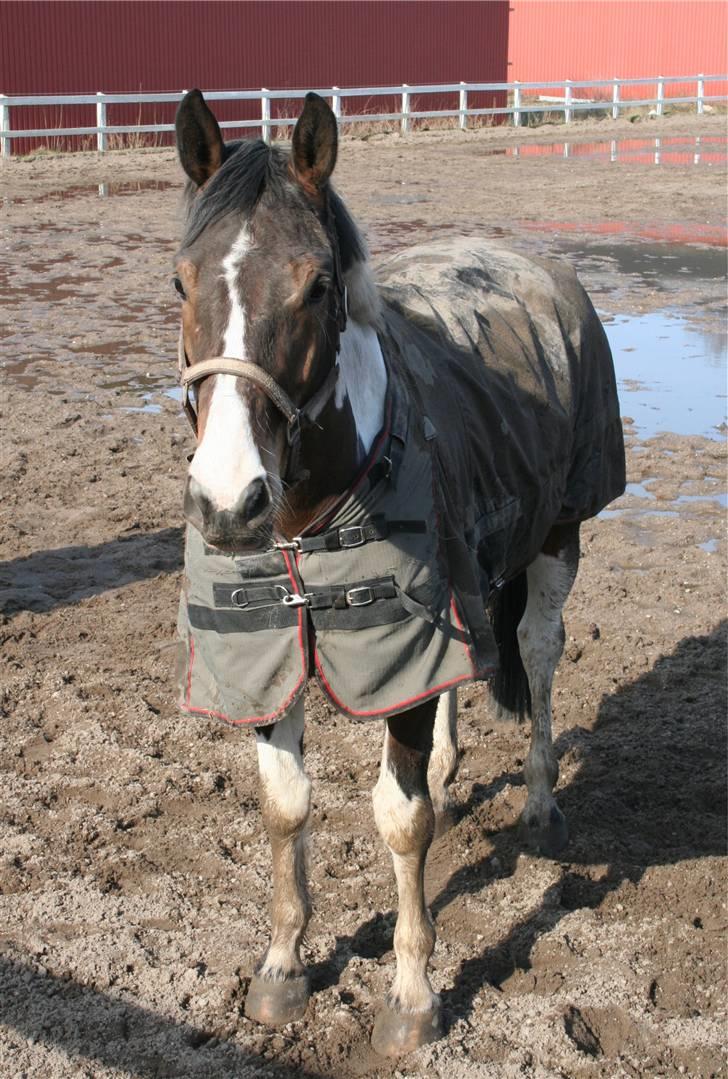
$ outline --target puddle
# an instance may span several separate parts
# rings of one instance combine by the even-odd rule
[[[558,235],[563,232],[604,236],[618,236],[628,240],[649,240],[672,244],[697,244],[728,248],[728,228],[724,225],[717,225],[690,223],[659,224],[612,221],[604,222],[573,222],[552,220],[540,221],[523,220],[519,222],[519,226],[527,230]]]
[[[721,136],[676,137],[663,137],[619,139],[590,142],[568,140],[557,143],[527,143],[500,149],[485,150],[487,156],[503,155],[520,158],[548,156],[568,160],[601,160],[605,162],[648,165],[698,165],[707,166],[726,163],[728,159],[728,138]]]
[[[718,429],[726,420],[727,343],[725,334],[706,330],[691,325],[685,320],[658,312],[639,316],[618,316],[604,324],[614,357],[622,414],[633,418],[639,437],[647,438],[662,432],[670,432],[683,435],[706,435],[715,439],[722,437]]]
[[[627,484],[626,487],[625,494],[630,494],[640,498],[652,499],[654,500],[656,496],[646,488],[645,484],[654,480],[654,477],[653,480],[646,480],[641,483],[632,482]]]
[[[723,508],[728,508],[728,493],[724,492],[713,494],[687,495],[681,495],[675,500],[679,503],[690,503],[711,502],[716,503]]]
[[[60,200],[71,200],[95,195],[100,198],[135,195],[147,191],[164,191],[174,187],[179,187],[178,183],[172,181],[148,179],[144,180],[88,185],[75,185],[70,187],[49,191],[37,196],[10,198],[1,198],[2,205],[19,205],[27,203],[36,204]]]
[[[697,544],[698,547],[708,553],[715,553],[718,548],[718,539],[712,538],[704,542]]]

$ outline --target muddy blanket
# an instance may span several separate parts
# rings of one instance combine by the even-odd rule
[[[531,562],[554,523],[580,521],[594,514],[624,489],[624,454],[609,346],[590,302],[569,268],[526,260],[489,244],[423,246],[385,263],[381,276],[386,311],[380,339],[389,372],[387,419],[366,468],[328,520],[313,534],[304,532],[295,550],[276,550],[237,557],[207,548],[198,532],[188,529],[185,582],[179,617],[181,704],[185,711],[211,714],[238,725],[276,722],[291,710],[312,673],[337,709],[357,719],[392,715],[461,683],[487,677],[495,670],[497,651],[485,609],[491,592]]]
[[[553,523],[584,521],[621,494],[625,485],[624,445],[611,355],[606,336],[590,301],[570,267],[564,263],[524,257],[493,243],[463,239],[423,245],[389,259],[380,266],[379,279],[387,306],[386,329],[382,339],[388,361],[407,383],[409,395],[436,428],[442,509],[448,517],[441,530],[455,570],[477,551],[483,596],[532,562]]]

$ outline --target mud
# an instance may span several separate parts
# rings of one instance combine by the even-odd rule
[[[293,1076],[592,1077],[725,1075],[725,451],[716,373],[722,371],[720,291],[726,288],[714,247],[639,241],[639,229],[723,228],[725,165],[651,170],[638,163],[487,154],[518,142],[517,133],[490,132],[344,142],[338,184],[379,250],[411,243],[443,229],[502,237],[524,250],[553,250],[581,266],[614,337],[627,439],[630,487],[624,497],[582,529],[582,569],[566,612],[567,640],[553,695],[560,798],[573,834],[563,862],[538,859],[522,852],[513,827],[526,796],[520,773],[528,744],[526,729],[495,724],[483,688],[460,693],[462,756],[454,790],[458,821],[430,852],[426,889],[438,930],[432,979],[445,1004],[447,1037],[397,1063],[379,1061],[368,1044],[374,1012],[392,976],[395,887],[369,811],[382,731],[338,717],[311,692],[306,757],[315,790],[309,865],[315,908],[306,949],[315,991],[304,1021],[273,1033],[242,1015],[249,978],[266,942],[270,860],[257,802],[252,736],[176,713],[172,689],[173,639],[181,555],[181,490],[190,438],[174,395],[176,306],[168,276],[177,232],[177,172],[170,152],[46,157],[3,163],[0,504],[0,684],[2,803],[0,810],[0,1074],[11,1076]],[[640,270],[599,248],[594,222],[618,224]],[[664,133],[682,139],[721,134],[717,118],[665,120]],[[690,414],[687,382],[671,394],[685,407],[667,408],[668,387],[687,366],[705,410]],[[667,388],[650,390],[655,368],[674,345]],[[689,274],[666,274],[671,257],[693,260]],[[559,233],[535,227],[549,220],[570,226]],[[589,139],[604,139],[602,125],[584,126]]]

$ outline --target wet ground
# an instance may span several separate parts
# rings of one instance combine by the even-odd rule
[[[443,1076],[716,1076],[724,1074],[725,625],[725,163],[680,162],[655,170],[623,152],[616,163],[587,151],[559,154],[563,128],[535,137],[547,154],[526,153],[534,133],[492,132],[344,142],[337,171],[339,187],[367,231],[375,254],[448,232],[495,236],[521,250],[569,259],[592,292],[614,350],[628,449],[629,486],[624,496],[582,529],[582,569],[567,610],[567,642],[555,689],[555,729],[560,762],[559,799],[571,822],[572,842],[559,864],[524,854],[513,826],[525,798],[521,777],[528,732],[495,724],[482,688],[460,694],[463,754],[455,787],[459,822],[431,851],[426,887],[439,932],[432,977],[445,1002],[448,1037],[396,1066],[376,1059],[368,1042],[374,1008],[391,976],[394,893],[391,871],[371,822],[369,793],[376,778],[379,730],[338,718],[312,693],[306,763],[316,791],[310,861],[315,910],[306,951],[316,990],[305,1021],[271,1035],[240,1014],[250,975],[266,939],[270,857],[257,806],[254,756],[248,735],[180,717],[173,704],[172,653],[181,546],[180,496],[190,435],[178,407],[174,356],[178,310],[169,279],[177,226],[179,178],[170,152],[35,158],[1,165],[0,339],[3,497],[0,506],[0,770],[0,1075],[65,1076]],[[717,118],[650,126],[646,138],[676,139],[685,153],[725,135]],[[635,138],[635,124],[580,126],[585,146]]]

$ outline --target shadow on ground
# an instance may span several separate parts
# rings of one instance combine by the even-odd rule
[[[0,613],[11,615],[26,610],[43,614],[58,607],[71,605],[91,596],[141,580],[176,571],[182,567],[182,528],[167,528],[150,533],[134,532],[94,546],[73,546],[36,552],[26,557],[0,563]]]
[[[180,1023],[139,1006],[65,979],[38,972],[5,957],[0,959],[0,1023],[31,1042],[63,1051],[79,1064],[79,1074],[95,1074],[94,1064],[148,1079],[183,1076],[277,1079],[318,1079],[318,1074],[301,1068],[270,1063],[256,1054],[245,1051],[234,1044],[190,1024]],[[91,1065],[90,1071],[83,1071],[83,1062]]]
[[[572,836],[558,880],[546,891],[538,908],[513,927],[506,939],[463,962],[443,1000],[450,1018],[470,1016],[474,1000],[485,984],[498,988],[518,970],[528,971],[534,942],[574,909],[599,907],[606,897],[629,881],[636,885],[649,867],[725,854],[726,791],[723,772],[726,755],[726,622],[706,636],[685,638],[672,654],[661,657],[649,672],[602,700],[594,729],[574,728],[557,739],[556,752],[577,754],[581,764],[573,781],[559,792],[558,800],[569,821]],[[478,863],[456,870],[430,905],[435,919],[457,896],[482,894],[494,878],[512,876],[521,850],[514,826],[488,835],[495,848]],[[350,936],[338,938],[334,954],[311,970],[314,989],[334,985],[352,955],[379,958],[391,949],[396,913],[378,914]],[[508,772],[487,785],[475,784],[469,802],[459,810],[459,819],[484,807],[505,784],[522,782],[521,777]],[[598,867],[598,876],[592,877],[589,870]]]

